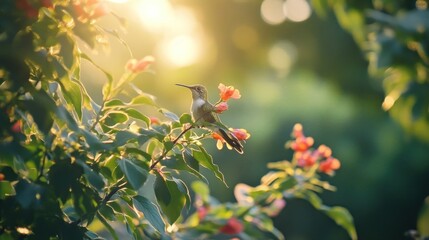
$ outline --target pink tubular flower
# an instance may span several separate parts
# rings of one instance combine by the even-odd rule
[[[319,171],[325,173],[329,175],[331,175],[335,172],[334,171],[340,168],[341,164],[339,160],[335,158],[331,157],[329,157],[324,161],[320,162],[319,169]]]
[[[229,129],[231,130],[233,135],[239,140],[241,141],[242,140],[248,140],[246,139],[250,138],[250,134],[248,133],[246,129]]]
[[[160,120],[156,117],[151,117],[149,118],[150,120],[151,125],[160,125],[161,124]]]
[[[242,98],[241,97],[239,90],[234,88],[233,86],[225,86],[224,84],[220,83],[218,87],[218,88],[220,91],[220,99],[221,97],[222,101],[226,101],[231,98],[236,99]]]
[[[202,206],[200,207],[198,207],[197,210],[197,214],[198,218],[200,221],[204,219],[208,213],[209,210],[208,207]]]
[[[140,60],[135,59],[131,59],[127,62],[125,67],[126,69],[127,70],[134,73],[139,73],[147,69],[150,64],[154,62],[154,58],[151,56],[147,56]]]
[[[263,210],[268,216],[273,217],[277,216],[286,205],[286,201],[284,199],[280,198],[275,200],[268,206],[263,209]]]
[[[304,137],[303,131],[303,127],[302,124],[298,123],[294,125],[292,134],[294,138],[299,138]]]
[[[219,104],[215,106],[215,112],[219,114],[227,110],[228,110],[228,106],[227,102],[223,102],[219,103]]]
[[[241,233],[242,232],[244,228],[243,224],[239,220],[234,217],[233,217],[229,219],[226,224],[219,229],[220,232],[226,234],[232,235]]]

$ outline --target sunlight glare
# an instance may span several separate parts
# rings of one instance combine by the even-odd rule
[[[306,0],[287,0],[284,2],[283,9],[286,18],[294,22],[301,22],[306,20],[310,17],[311,13],[311,8],[309,4]]]
[[[141,22],[145,28],[152,32],[162,32],[167,25],[169,21],[168,16],[171,16],[173,10],[171,5],[168,0],[141,0],[138,5],[137,9]]]
[[[281,0],[264,0],[261,5],[261,15],[264,21],[269,24],[274,25],[275,25],[282,23],[286,18],[286,17],[283,11],[283,1]]]
[[[165,57],[169,64],[179,67],[182,67],[190,65],[196,62],[201,56],[202,51],[201,42],[197,36],[193,36],[189,34],[182,34],[184,35],[179,35],[172,38],[167,39],[161,43],[159,47],[162,55]]]

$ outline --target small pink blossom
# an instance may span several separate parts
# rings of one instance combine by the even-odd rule
[[[215,106],[215,112],[219,114],[227,110],[228,110],[228,106],[227,102],[223,102],[219,103],[219,104]]]
[[[226,101],[231,98],[236,99],[242,98],[241,97],[239,90],[234,88],[233,86],[225,86],[224,84],[220,83],[218,87],[218,88],[220,91],[220,99],[221,97],[222,101]]]

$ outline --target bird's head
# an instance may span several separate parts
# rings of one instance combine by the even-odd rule
[[[178,86],[185,87],[191,90],[193,99],[200,99],[207,100],[207,92],[206,88],[202,85],[193,85],[175,84]]]

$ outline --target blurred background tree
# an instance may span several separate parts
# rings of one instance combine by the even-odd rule
[[[346,206],[353,214],[360,239],[402,239],[407,230],[416,228],[416,219],[424,199],[428,194],[429,171],[427,69],[428,14],[426,1],[344,1],[315,0],[311,2],[303,0],[266,0],[262,1],[242,0],[229,1],[167,0],[131,0],[126,4],[110,3],[117,14],[129,16],[127,34],[119,33],[138,56],[153,55],[157,61],[154,74],[142,75],[137,85],[158,97],[158,102],[177,112],[187,111],[190,102],[187,93],[175,86],[175,83],[191,84],[198,83],[206,85],[212,94],[208,97],[214,102],[218,82],[234,85],[241,90],[244,100],[233,104],[234,111],[222,116],[226,122],[248,129],[253,136],[246,145],[245,155],[239,156],[227,150],[220,152],[212,151],[231,187],[240,181],[255,186],[266,171],[265,163],[283,158],[290,159],[290,154],[284,153],[284,144],[294,123],[301,122],[312,136],[331,147],[342,162],[342,168],[332,182],[339,190],[336,194],[327,193],[322,196],[325,203]],[[283,213],[275,221],[287,239],[344,239],[333,222],[321,221],[323,217],[308,204],[299,200],[289,202]],[[107,54],[93,52],[92,57],[104,67],[119,75],[122,69],[113,69],[112,66],[123,66],[129,56],[122,42],[113,39]],[[101,73],[89,64],[83,66],[83,79],[100,79],[100,81],[85,81],[86,86],[101,100],[100,87],[105,81]],[[233,199],[232,189],[212,184],[213,195],[224,201]],[[108,28],[118,23],[106,20],[103,25]],[[162,118],[155,111],[154,116]]]

